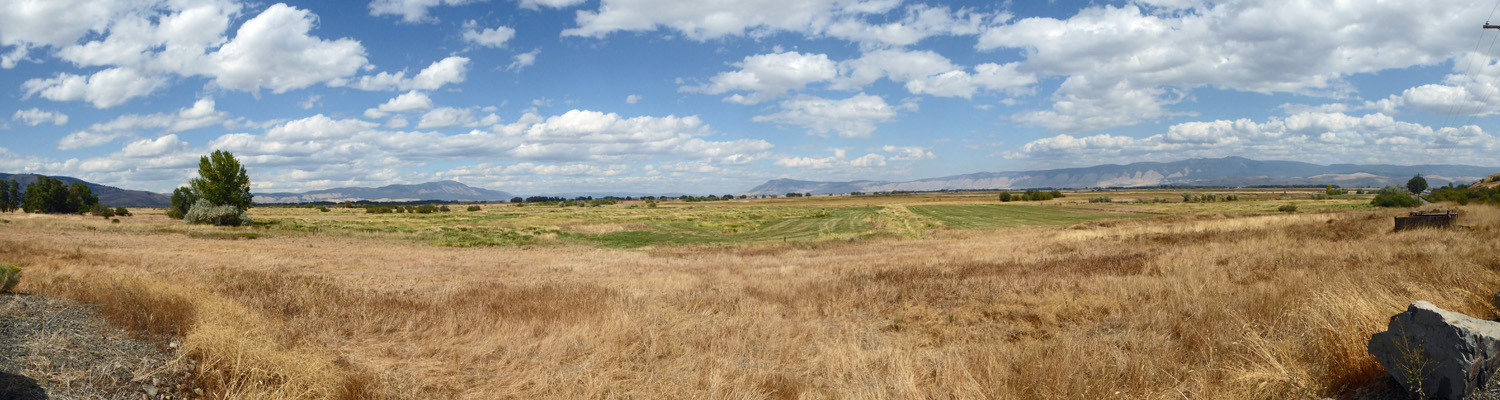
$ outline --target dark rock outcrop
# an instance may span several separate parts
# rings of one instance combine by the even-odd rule
[[[1406,311],[1391,317],[1387,331],[1373,334],[1367,349],[1409,393],[1427,398],[1446,399],[1462,399],[1475,392],[1500,370],[1500,327],[1500,323],[1482,320],[1458,313],[1443,310],[1425,301],[1412,302]]]

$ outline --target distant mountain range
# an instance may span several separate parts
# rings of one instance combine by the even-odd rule
[[[123,189],[116,187],[88,182],[73,177],[59,176],[49,176],[70,185],[81,182],[88,186],[91,192],[98,197],[101,204],[117,207],[163,207],[169,205],[171,198],[167,195],[153,192]],[[18,182],[24,191],[26,187],[35,182],[40,175],[32,174],[14,174],[0,173],[0,180],[13,180]]]
[[[266,204],[283,203],[327,202],[358,201],[362,200],[375,201],[413,201],[432,200],[455,201],[507,201],[515,196],[507,192],[471,187],[455,181],[441,181],[417,184],[401,185],[390,185],[376,188],[354,187],[337,188],[297,193],[260,193],[254,194],[253,202]]]
[[[1240,187],[1262,185],[1320,185],[1331,184],[1346,187],[1380,187],[1389,184],[1401,185],[1419,173],[1433,186],[1456,184],[1470,184],[1493,174],[1500,168],[1462,165],[1418,165],[1414,166],[1341,164],[1321,165],[1290,161],[1260,161],[1239,157],[1215,159],[1194,159],[1172,162],[1144,162],[1121,165],[1110,164],[1079,168],[1008,172],[985,172],[900,182],[876,181],[823,182],[786,179],[772,180],[743,193],[749,195],[779,195],[789,193],[836,194],[857,192],[967,190],[999,189],[1140,187],[1166,185]]]

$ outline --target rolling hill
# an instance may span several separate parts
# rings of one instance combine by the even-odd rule
[[[405,185],[390,185],[376,188],[354,187],[337,188],[296,193],[258,193],[254,195],[254,202],[266,204],[283,203],[366,201],[415,201],[432,200],[455,201],[506,201],[512,198],[512,194],[505,192],[472,187],[453,181],[440,181]]]
[[[100,203],[111,206],[122,207],[163,207],[169,205],[171,199],[168,195],[146,191],[130,190],[84,181],[77,178],[62,176],[49,176],[62,181],[66,184],[83,183],[99,198]],[[25,187],[36,181],[39,175],[33,174],[14,174],[0,173],[0,180],[15,180],[21,185],[23,192]]]
[[[1291,161],[1261,161],[1238,157],[1213,159],[1193,159],[1173,162],[1143,162],[1124,165],[1109,164],[1090,167],[1010,172],[985,172],[900,182],[874,181],[827,182],[784,179],[771,180],[743,193],[749,195],[778,195],[793,192],[819,194],[834,194],[856,192],[965,190],[1051,188],[1136,187],[1167,185],[1240,187],[1262,185],[1317,185],[1332,184],[1347,187],[1377,187],[1389,184],[1403,184],[1414,175],[1422,174],[1432,186],[1470,183],[1492,174],[1495,168],[1460,165],[1417,165],[1413,166],[1340,164],[1322,165]]]

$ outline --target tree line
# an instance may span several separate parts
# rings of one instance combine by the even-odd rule
[[[0,211],[9,212],[19,211],[35,213],[62,213],[71,214],[88,212],[99,206],[98,199],[85,183],[66,184],[58,179],[45,176],[38,176],[35,182],[27,186],[22,190],[18,182],[14,180],[0,181],[0,204]]]

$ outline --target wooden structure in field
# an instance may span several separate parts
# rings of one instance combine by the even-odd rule
[[[1424,228],[1445,228],[1449,227],[1458,215],[1458,211],[1447,211],[1445,212],[1429,212],[1425,213],[1417,212],[1413,212],[1405,217],[1395,217],[1395,230],[1397,232],[1409,229]]]

